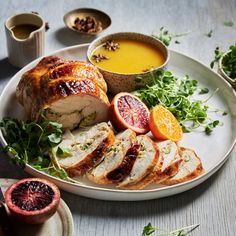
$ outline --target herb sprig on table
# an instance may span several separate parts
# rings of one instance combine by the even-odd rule
[[[147,85],[146,88],[141,89],[136,91],[135,94],[150,108],[151,108],[159,104],[165,106],[168,110],[172,112],[182,126],[183,130],[186,132],[190,132],[199,127],[203,127],[206,134],[210,134],[214,128],[221,123],[217,120],[213,120],[208,116],[207,112],[209,108],[207,104],[206,104],[213,94],[207,99],[205,101],[193,99],[193,95],[198,92],[198,94],[205,94],[210,91],[206,88],[202,88],[200,89],[197,81],[190,79],[187,75],[182,79],[172,75],[171,71],[165,71],[157,71],[150,74],[151,85]],[[143,78],[139,76],[136,80],[137,82],[141,82]]]
[[[222,56],[223,56],[224,52],[220,51],[219,47],[216,47],[215,51],[214,49],[214,60],[210,63],[210,67],[213,69],[215,65],[216,62],[217,64]]]
[[[166,46],[169,46],[171,41],[172,41],[173,38],[176,38],[185,36],[190,33],[188,32],[180,34],[174,34],[168,33],[170,32],[163,27],[160,28],[160,33],[158,34],[152,34],[152,37],[156,38],[163,42]],[[175,43],[178,44],[181,42],[177,40],[176,41],[175,39]]]
[[[223,22],[224,26],[231,27],[235,26],[233,25],[235,24],[231,21],[227,21]]]
[[[56,176],[65,179],[68,177],[66,172],[63,168],[58,169],[51,160],[49,156],[49,150],[54,147],[61,142],[62,132],[62,125],[58,123],[47,120],[43,118],[41,122],[37,123],[33,121],[20,121],[16,119],[9,118],[5,118],[0,122],[0,126],[3,130],[3,134],[8,144],[4,149],[6,152],[10,152],[13,156],[11,160],[15,163],[19,165],[24,168],[26,164],[29,164],[38,170],[43,171],[53,176]]]
[[[156,232],[158,232],[159,233],[155,236],[189,236],[192,231],[193,231],[200,226],[200,224],[192,225],[188,226],[178,229],[170,231],[166,230],[163,230],[152,226],[150,222],[149,224],[144,227],[143,231],[142,236],[147,236],[151,235]]]

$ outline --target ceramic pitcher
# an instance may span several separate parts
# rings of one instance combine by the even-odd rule
[[[5,25],[6,36],[8,53],[8,58],[10,63],[15,66],[21,68],[33,60],[43,55],[44,53],[44,44],[45,24],[44,20],[38,15],[33,13],[21,13],[23,14],[18,14],[11,17],[6,20]],[[36,30],[32,31],[28,37],[24,39],[20,39],[15,36],[12,30],[12,28],[18,25],[22,25],[23,24],[30,24],[36,26]]]

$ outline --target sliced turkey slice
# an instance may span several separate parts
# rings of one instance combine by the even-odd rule
[[[92,181],[96,183],[101,184],[116,183],[121,181],[129,174],[131,170],[138,153],[139,147],[136,140],[136,134],[129,129],[127,129],[121,133],[116,136],[115,142],[108,150],[105,154],[101,163],[87,174],[87,177]]]
[[[178,146],[173,142],[169,140],[158,143],[157,143],[159,152],[158,150],[159,157],[153,170],[142,179],[140,181],[133,185],[129,186],[129,189],[142,189],[154,182],[156,183],[160,183],[170,177],[177,173],[179,169],[182,162],[182,159],[179,154]]]
[[[165,180],[162,184],[171,185],[180,183],[185,182],[192,179],[197,177],[204,172],[204,170],[201,161],[197,155],[192,149],[181,147],[180,149],[180,153],[184,161],[179,170],[177,174],[170,178]]]
[[[179,153],[179,148],[176,143],[170,140],[165,140],[167,141],[159,142],[158,145],[160,152],[161,157],[156,168],[156,174],[155,181],[156,183],[160,183],[164,181],[166,179],[176,174],[178,171],[181,165],[183,160]]]
[[[63,140],[58,146],[53,149],[53,153],[56,158],[59,165],[66,170],[70,177],[80,176],[84,174],[89,170],[99,163],[103,155],[108,148],[114,141],[114,134],[112,130],[107,123],[103,122],[87,129],[82,131],[80,130],[74,131],[72,134],[69,130],[63,136]]]
[[[140,150],[137,157],[130,174],[118,185],[118,187],[123,188],[132,188],[137,189],[137,185],[134,185],[137,183],[145,177],[152,172],[152,171],[158,160],[159,156],[159,152],[157,146],[148,136],[144,135],[137,136],[137,140],[140,145]]]

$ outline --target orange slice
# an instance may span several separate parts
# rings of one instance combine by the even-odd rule
[[[160,105],[156,105],[153,109],[150,114],[149,126],[152,133],[155,138],[163,140],[167,140],[167,139],[171,140],[175,142],[179,141],[182,139],[183,133],[182,129],[179,123],[172,113],[164,107]]]

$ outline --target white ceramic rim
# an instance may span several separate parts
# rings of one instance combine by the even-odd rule
[[[39,171],[35,169],[28,164],[27,163],[26,168],[28,168],[40,175],[40,174],[46,176],[50,179],[50,178],[63,183],[69,185],[73,187],[78,187],[90,190],[94,190],[103,192],[120,193],[134,194],[137,193],[142,194],[155,192],[159,192],[165,190],[172,190],[180,188],[182,186],[186,186],[191,185],[195,187],[197,182],[201,183],[214,173],[223,165],[236,143],[236,135],[225,155],[221,158],[221,160],[216,163],[213,167],[203,174],[196,178],[183,183],[180,183],[175,185],[162,187],[161,188],[144,190],[127,190],[113,189],[109,189],[101,187],[96,187],[85,185],[78,183],[73,183],[60,179]],[[211,71],[215,76],[219,77],[228,89],[231,89],[234,96],[235,102],[236,100],[236,93],[232,88],[229,83],[224,80],[221,76],[199,61],[192,58],[181,53],[171,50],[172,51],[178,54],[180,54],[195,62],[199,64],[206,69]],[[80,44],[82,45],[77,45],[57,50],[53,52],[46,56],[53,55],[63,52],[63,51],[72,50],[75,48],[82,47],[87,47],[90,45],[88,44]],[[9,83],[8,83],[2,92],[0,98],[0,102],[2,99],[2,97],[6,96],[8,89]],[[0,132],[0,141],[3,146],[6,146],[7,144],[4,138],[1,129]],[[33,66],[34,64],[45,56],[43,56],[43,57],[37,59],[28,64],[27,66]],[[18,76],[16,75],[21,73],[19,70],[14,76]]]

